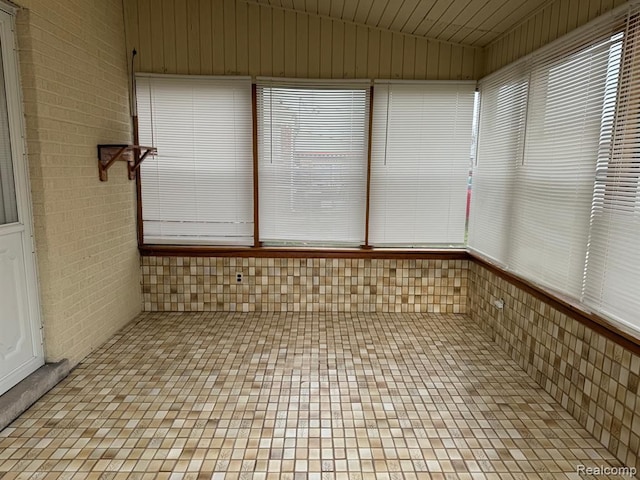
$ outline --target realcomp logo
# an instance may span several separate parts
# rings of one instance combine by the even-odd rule
[[[593,476],[606,475],[623,476],[634,477],[637,473],[637,469],[634,467],[628,467],[624,466],[620,467],[608,466],[600,466],[590,467],[583,465],[577,465],[576,472],[580,475],[586,475]]]

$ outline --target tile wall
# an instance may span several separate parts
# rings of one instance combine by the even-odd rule
[[[150,257],[142,257],[144,311],[195,311],[356,312],[411,312],[466,313],[468,260],[425,260],[254,258]],[[237,273],[243,274],[242,283],[237,282]]]
[[[640,400],[639,395],[640,357],[513,285],[475,262],[470,262],[468,313],[535,381],[549,393],[600,442],[621,461],[630,467],[640,468]],[[500,311],[492,304],[496,299],[504,299],[504,309]]]

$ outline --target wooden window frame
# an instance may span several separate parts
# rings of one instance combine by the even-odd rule
[[[461,253],[466,253],[466,249],[458,247],[447,248],[409,247],[400,248],[372,247],[369,242],[372,142],[374,87],[373,81],[369,88],[369,105],[366,169],[365,235],[363,244],[358,247],[338,248],[329,246],[308,248],[304,247],[279,246],[265,247],[260,239],[259,220],[259,182],[257,85],[254,80],[251,85],[253,149],[253,186],[254,230],[253,246],[242,247],[231,247],[219,245],[152,244],[144,242],[144,237],[141,174],[136,175],[137,223],[137,238],[139,251],[144,255],[151,255],[155,252],[165,254],[170,251],[174,255],[220,255],[259,256],[298,257],[306,254],[311,258],[321,256],[328,258],[345,258],[350,255],[354,258],[414,258],[424,256],[435,259],[461,259]],[[138,118],[136,114],[133,118],[134,143],[139,141]]]

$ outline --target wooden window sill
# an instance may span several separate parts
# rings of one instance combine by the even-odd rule
[[[265,258],[365,258],[388,259],[413,259],[466,260],[470,258],[466,249],[426,249],[378,248],[327,248],[295,247],[241,247],[170,245],[149,244],[138,247],[142,256],[181,256],[204,257],[220,257],[227,256]]]

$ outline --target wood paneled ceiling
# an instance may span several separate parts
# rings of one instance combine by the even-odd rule
[[[549,0],[250,0],[256,3],[319,15],[402,33],[409,34],[477,47],[484,47],[549,2]]]

